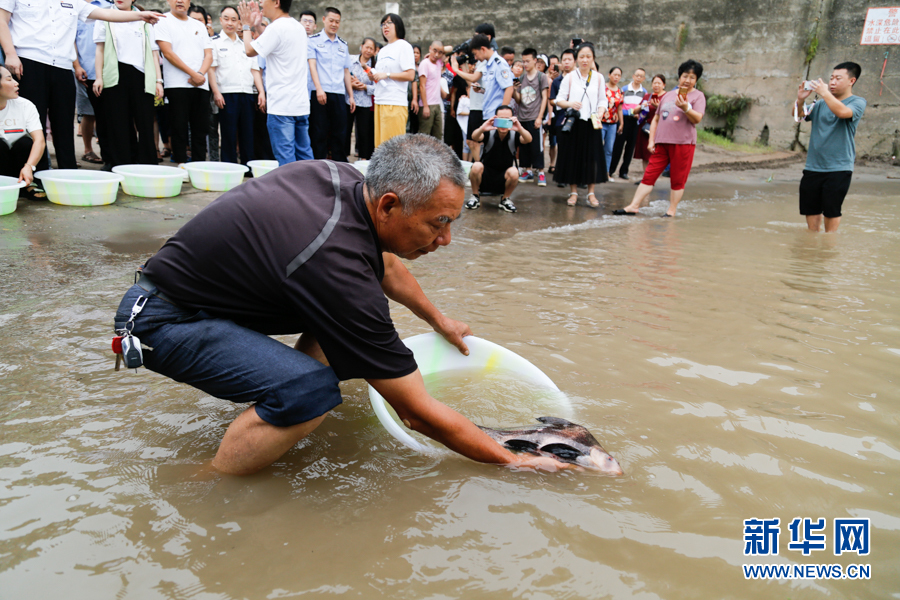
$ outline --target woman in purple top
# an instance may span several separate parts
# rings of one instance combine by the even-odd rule
[[[671,165],[670,173],[671,181],[670,205],[663,217],[673,217],[681,200],[691,167],[697,139],[696,127],[702,119],[706,106],[705,95],[694,88],[703,71],[702,65],[693,60],[688,60],[679,66],[679,87],[663,95],[651,124],[647,149],[651,154],[650,161],[640,184],[630,205],[612,212],[618,215],[635,215],[652,190],[656,181],[667,165]]]

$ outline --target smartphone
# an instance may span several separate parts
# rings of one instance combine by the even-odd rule
[[[680,96],[684,98],[687,98],[687,93],[686,88],[679,87],[678,94]]]
[[[814,91],[816,88],[818,84],[816,81],[805,81],[803,84],[804,90],[809,91]]]
[[[503,128],[508,129],[512,127],[513,123],[512,119],[508,118],[498,118],[500,117],[494,119],[493,125],[497,128]]]

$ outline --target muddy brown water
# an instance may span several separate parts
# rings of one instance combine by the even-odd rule
[[[555,189],[522,188],[517,216],[500,213],[489,203],[459,220],[452,245],[410,266],[427,293],[446,314],[469,322],[476,334],[518,352],[544,370],[571,400],[574,420],[588,427],[627,472],[618,479],[583,473],[530,473],[480,465],[449,454],[419,455],[392,439],[374,418],[362,381],[344,383],[344,402],[321,427],[271,468],[245,479],[197,475],[240,409],[144,370],[115,373],[109,350],[110,320],[134,266],[210,198],[195,194],[170,201],[136,201],[123,196],[112,208],[78,209],[20,202],[19,210],[0,223],[0,598],[286,598],[301,597],[482,598],[900,598],[900,447],[898,393],[900,362],[900,189],[879,170],[863,168],[854,181],[839,235],[808,234],[796,212],[797,167],[776,172],[704,175],[693,178],[677,219],[614,217],[582,207],[568,209]],[[869,581],[745,581],[741,564],[871,564]],[[780,554],[764,558],[744,557],[743,519],[781,518]],[[834,556],[833,519],[871,518],[871,554]],[[827,518],[827,548],[808,557],[788,548],[788,523],[796,517]],[[606,209],[622,207],[634,186],[614,183],[601,188]],[[428,331],[408,310],[394,306],[394,318],[403,337]],[[481,408],[496,421],[503,415],[502,389]],[[656,194],[649,215],[663,214],[665,194]],[[467,397],[463,409],[478,418],[478,398]]]

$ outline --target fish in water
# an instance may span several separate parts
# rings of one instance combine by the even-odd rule
[[[506,448],[513,452],[549,456],[561,461],[612,475],[622,475],[624,472],[615,458],[608,454],[589,431],[584,427],[560,418],[552,417],[538,417],[540,425],[501,429],[479,427],[488,435]]]

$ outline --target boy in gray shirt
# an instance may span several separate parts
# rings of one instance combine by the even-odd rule
[[[861,66],[852,62],[844,62],[834,68],[829,84],[825,84],[821,79],[802,83],[799,87],[795,108],[795,119],[799,122],[801,104],[804,118],[812,123],[807,159],[800,185],[799,194],[800,214],[805,215],[809,230],[819,232],[824,214],[825,232],[837,232],[841,216],[841,207],[850,185],[855,159],[855,135],[858,124],[866,108],[866,100],[852,94],[852,87],[861,74]],[[811,105],[802,104],[814,92],[821,98]]]

